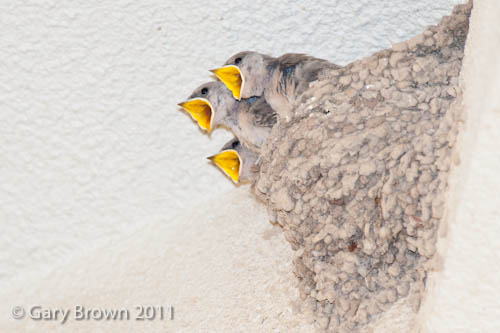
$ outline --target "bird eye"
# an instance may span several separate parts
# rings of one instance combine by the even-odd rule
[[[202,88],[201,93],[202,95],[206,95],[208,93],[208,89],[206,88]]]
[[[237,65],[241,62],[242,58],[241,60],[241,57],[239,57],[235,59],[234,63]]]
[[[237,147],[239,145],[239,141],[236,141],[232,143],[232,147],[233,149]]]

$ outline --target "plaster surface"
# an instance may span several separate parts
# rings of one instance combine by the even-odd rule
[[[500,51],[500,29],[495,23],[500,14],[500,3],[495,0],[475,1],[471,17],[468,40],[466,46],[462,74],[464,88],[464,113],[458,143],[459,147],[455,161],[457,166],[452,173],[448,198],[447,225],[441,231],[441,236],[438,241],[438,252],[442,258],[442,269],[430,275],[428,281],[427,298],[424,303],[419,321],[423,332],[498,332],[500,328],[500,223],[499,195],[500,179],[498,172],[500,165],[500,155],[497,148],[500,141],[500,65],[498,58]]]
[[[265,208],[254,200],[246,188],[241,188],[199,205],[170,224],[158,223],[142,229],[134,235],[116,244],[95,250],[19,291],[9,293],[3,297],[0,306],[0,331],[5,332],[234,332],[236,327],[240,332],[312,332],[312,326],[303,317],[296,315],[295,301],[299,298],[292,271],[292,252],[284,239],[279,227],[266,223],[267,215]],[[10,318],[12,304],[24,307],[28,313],[32,305],[39,305],[46,309],[64,308],[72,311],[64,325],[55,320],[37,321],[26,318],[17,321]],[[86,308],[117,309],[129,309],[130,320],[76,320],[75,304]],[[164,306],[164,319],[137,321],[136,305]],[[173,306],[173,319],[167,316],[168,306]],[[216,209],[206,210],[207,205]]]
[[[236,51],[251,49],[276,55],[288,52],[303,52],[344,64],[408,38],[447,14],[459,0],[426,1],[307,1],[295,4],[284,1],[226,1],[180,2],[147,0],[139,2],[127,1],[85,1],[67,2],[45,1],[26,3],[4,1],[0,3],[0,201],[0,291],[7,292],[16,286],[23,286],[103,245],[115,245],[147,225],[173,223],[177,215],[192,209],[192,205],[233,189],[232,184],[205,160],[228,139],[229,133],[217,131],[210,138],[202,134],[188,116],[178,110],[176,104],[188,95],[194,87],[209,79],[207,69],[215,67]]]

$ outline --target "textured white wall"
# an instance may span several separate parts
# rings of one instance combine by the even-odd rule
[[[500,2],[496,0],[475,0],[465,52],[462,75],[464,83],[465,124],[459,136],[460,158],[450,180],[450,206],[448,210],[448,226],[444,237],[438,241],[439,254],[443,257],[443,269],[431,275],[428,281],[427,299],[423,307],[422,325],[425,332],[453,333],[458,332],[500,332],[500,175],[500,156],[498,149],[500,138],[500,61],[500,27],[497,22],[500,15]]]
[[[190,209],[191,204],[231,189],[232,185],[222,174],[207,164],[205,157],[215,152],[230,135],[219,130],[210,138],[201,134],[189,117],[178,110],[176,104],[188,95],[193,88],[209,79],[207,69],[217,66],[234,52],[250,49],[277,55],[287,52],[303,52],[344,64],[421,32],[424,26],[435,23],[461,0],[307,1],[296,3],[289,1],[157,1],[47,1],[25,2],[0,0],[0,228],[0,290],[31,276],[37,277],[98,245],[117,241],[149,223],[170,223],[177,213]]]

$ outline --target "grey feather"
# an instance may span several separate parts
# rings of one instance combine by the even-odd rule
[[[260,98],[250,107],[249,112],[254,115],[254,125],[259,127],[263,127],[272,128],[276,124],[277,120],[277,115],[276,113],[265,100],[264,98]]]

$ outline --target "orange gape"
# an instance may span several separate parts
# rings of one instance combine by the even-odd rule
[[[211,103],[207,100],[203,98],[195,98],[179,104],[178,105],[184,108],[198,123],[201,128],[209,132],[211,131],[211,124],[213,117],[213,109]]]
[[[235,150],[227,150],[213,156],[209,157],[209,159],[226,173],[235,183],[239,183],[239,179],[240,163],[241,163],[239,155]]]
[[[244,79],[238,67],[233,65],[230,65],[222,67],[210,71],[213,73],[221,80],[232,93],[235,99],[240,100],[241,98],[241,91],[244,83]]]

